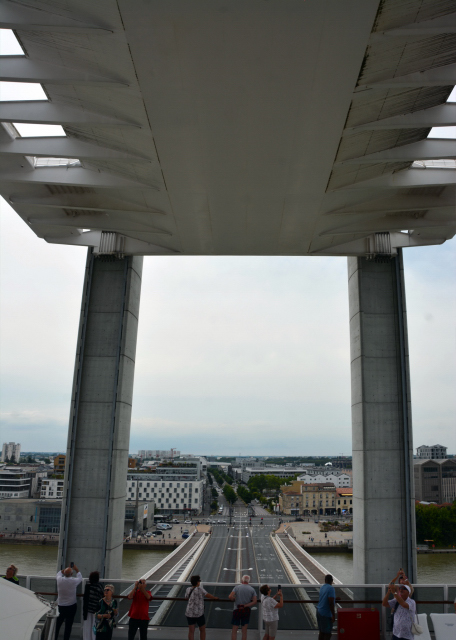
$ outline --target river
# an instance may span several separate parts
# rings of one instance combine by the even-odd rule
[[[0,544],[0,572],[2,573],[11,562],[18,567],[20,574],[50,576],[55,573],[56,567],[57,547],[34,546],[7,544]],[[454,583],[454,577],[456,573],[456,554],[418,554],[418,581],[423,584]],[[130,549],[124,549],[123,555],[122,578],[129,579],[136,579],[161,561],[170,552],[157,550],[151,551],[142,551]],[[351,553],[316,553],[315,557],[324,567],[341,581],[347,584],[353,583],[353,557]]]

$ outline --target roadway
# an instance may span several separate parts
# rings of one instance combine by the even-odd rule
[[[213,524],[211,537],[205,548],[192,573],[201,576],[202,584],[210,582],[231,583],[225,587],[207,587],[210,593],[226,600],[234,585],[239,582],[242,575],[246,574],[251,576],[251,582],[271,585],[274,594],[278,584],[289,583],[289,579],[270,539],[270,533],[278,528],[278,518],[264,511],[264,516],[259,515],[250,519],[245,505],[239,501],[234,506],[232,525]],[[207,625],[211,628],[229,628],[231,624],[232,603],[206,600],[205,609]],[[286,605],[279,613],[280,620],[279,625],[281,629],[308,629],[313,628],[307,613],[301,605]],[[177,602],[170,609],[164,621],[164,626],[186,626],[185,610],[186,602]],[[229,521],[229,506],[223,496],[219,496],[219,503],[224,506],[223,514],[212,518],[213,520],[222,519]],[[258,607],[253,607],[250,624],[251,628],[258,628]],[[284,592],[285,599],[299,599],[302,597],[292,588]],[[180,590],[179,597],[184,597],[185,588]]]

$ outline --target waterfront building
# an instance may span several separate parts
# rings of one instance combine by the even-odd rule
[[[32,480],[31,475],[21,468],[11,467],[5,467],[0,470],[0,498],[26,498],[30,497]]]
[[[172,459],[180,456],[180,451],[173,449],[168,450],[138,450],[138,456],[142,459]]]
[[[456,460],[452,459],[438,459],[418,460],[414,459],[414,466],[415,494],[415,499],[419,501],[434,502],[438,504],[452,502],[456,499]]]
[[[316,515],[334,515],[336,512],[336,488],[333,483],[320,483],[306,484],[299,481],[295,481],[290,485],[282,486],[280,490],[279,503],[280,511],[286,515],[303,516]]]
[[[336,511],[337,515],[349,514],[353,514],[353,490],[350,486],[349,488],[336,488]]]
[[[157,509],[166,514],[184,512],[199,514],[203,508],[204,490],[204,482],[201,459],[196,458],[187,459],[164,463],[151,472],[129,472],[127,478],[127,501],[141,500],[153,500]]]
[[[2,446],[1,462],[13,462],[18,463],[20,462],[20,458],[21,444],[19,443],[10,442],[8,443],[4,443]]]
[[[427,460],[432,460],[447,459],[447,447],[437,444],[429,446],[427,445],[423,445],[417,448],[417,458]]]

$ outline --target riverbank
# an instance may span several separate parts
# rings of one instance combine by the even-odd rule
[[[148,541],[142,541],[138,543],[134,541],[124,542],[123,548],[135,551],[154,551],[158,550],[167,552],[172,551],[184,541],[182,540],[165,541],[154,540]],[[0,538],[0,544],[13,545],[58,547],[59,542],[58,539],[26,538],[18,537],[6,538]]]

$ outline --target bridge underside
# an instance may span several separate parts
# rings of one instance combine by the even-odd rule
[[[51,3],[47,0],[5,1],[0,9],[0,28],[13,29],[26,55],[3,56],[0,81],[11,83],[39,83],[48,100],[0,101],[0,192],[35,234],[48,242],[89,247],[90,256],[197,255],[311,255],[352,256],[363,274],[365,259],[371,259],[371,278],[354,280],[351,263],[352,368],[358,400],[353,402],[353,424],[363,432],[354,472],[364,489],[375,481],[362,471],[367,467],[366,446],[376,451],[375,433],[383,428],[379,400],[383,392],[381,368],[374,367],[365,375],[372,349],[380,363],[379,335],[386,330],[391,371],[402,377],[389,396],[390,410],[397,416],[388,423],[397,441],[403,483],[389,519],[402,523],[402,506],[411,500],[413,483],[408,462],[412,443],[409,404],[405,302],[399,313],[401,286],[385,296],[403,247],[439,244],[455,235],[455,141],[428,137],[431,127],[456,125],[456,104],[447,101],[456,83],[456,17],[453,0],[345,0],[270,0],[199,0],[189,3],[184,0],[109,0]],[[122,524],[115,528],[104,514],[99,556],[100,567],[109,565],[111,578],[119,573],[106,555],[107,548],[119,548]],[[375,313],[393,318],[387,327],[372,321],[373,331],[364,331],[362,344],[356,344],[355,314],[360,326],[372,319],[362,308],[367,295],[374,300]],[[106,464],[104,504],[108,503],[125,473],[122,455]],[[65,136],[24,138],[18,132],[21,123],[62,125]],[[374,548],[368,493],[363,494],[365,520],[358,549]],[[410,546],[395,541],[398,532],[386,529],[387,547],[398,546],[402,565],[413,575]],[[71,521],[71,492],[79,483],[76,462],[67,473],[66,514]],[[111,385],[109,442],[117,442],[116,397]],[[76,451],[90,448],[90,442],[77,441],[70,430],[69,459],[79,460]],[[100,373],[93,382],[92,393],[103,395],[108,381]],[[356,386],[356,368],[362,360],[362,384]],[[122,422],[122,438],[128,438],[129,420]],[[383,260],[391,260],[389,275],[383,268]],[[412,536],[409,522],[401,536]],[[62,551],[61,563],[72,560]],[[120,387],[124,370],[118,369]],[[353,345],[362,355],[354,357]]]

